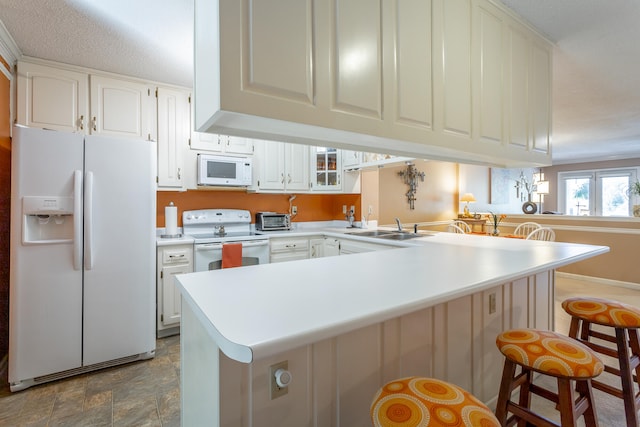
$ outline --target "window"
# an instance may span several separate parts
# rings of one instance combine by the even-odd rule
[[[558,206],[561,211],[568,215],[623,216],[631,216],[632,205],[628,191],[630,186],[636,179],[638,173],[637,169],[612,169],[566,172],[558,172]]]

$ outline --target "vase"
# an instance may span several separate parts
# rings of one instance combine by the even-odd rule
[[[499,236],[500,231],[497,226],[493,226],[491,233],[492,236]]]

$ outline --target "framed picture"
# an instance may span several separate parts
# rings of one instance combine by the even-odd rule
[[[505,204],[509,203],[510,178],[511,174],[511,170],[499,168],[490,168],[490,204]]]

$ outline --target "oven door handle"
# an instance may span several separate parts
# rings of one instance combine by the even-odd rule
[[[256,241],[248,241],[242,242],[243,246],[243,248],[246,247],[251,247],[266,246],[270,243],[269,242],[268,240],[258,240]]]
[[[209,251],[218,250],[222,249],[222,244],[220,243],[213,243],[209,244],[201,244],[195,245],[195,250],[198,251]]]

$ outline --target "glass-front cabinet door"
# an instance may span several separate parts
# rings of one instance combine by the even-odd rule
[[[342,171],[340,150],[334,148],[322,147],[312,147],[312,166],[312,191],[339,191],[342,189],[341,176]]]

